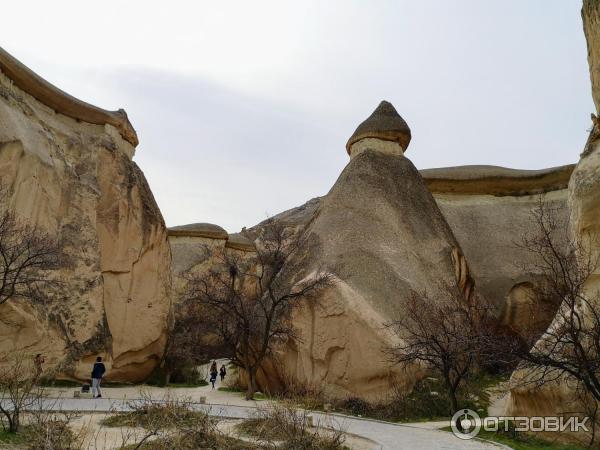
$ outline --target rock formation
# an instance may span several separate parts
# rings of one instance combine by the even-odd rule
[[[60,270],[59,277],[63,281],[66,298],[44,307],[23,302],[8,302],[0,306],[0,350],[4,352],[18,350],[45,354],[48,367],[58,367],[61,377],[88,379],[91,362],[99,353],[108,361],[108,379],[119,381],[141,381],[152,371],[163,352],[170,312],[171,258],[164,221],[142,172],[132,160],[138,139],[124,111],[109,112],[80,101],[52,86],[0,49],[0,181],[10,192],[9,206],[18,217],[38,226],[59,239],[72,262]]]
[[[174,286],[183,287],[183,282],[180,278],[185,272],[198,273],[207,273],[214,264],[219,263],[214,259],[217,254],[225,249],[229,251],[240,252],[240,256],[251,257],[256,250],[254,243],[240,234],[229,235],[224,229],[217,225],[206,223],[198,223],[168,228],[168,232],[172,255],[172,269],[175,277]]]
[[[524,325],[522,314],[516,312],[532,309],[519,307],[524,297],[516,294],[527,283],[535,283],[539,273],[535,273],[536,262],[533,255],[518,247],[519,239],[532,228],[531,213],[541,199],[559,212],[558,220],[568,220],[567,200],[568,196],[568,185],[573,165],[541,170],[517,170],[486,166],[469,166],[422,170],[421,173],[462,248],[478,287],[479,294],[496,309],[498,316],[505,318],[505,324],[521,330]],[[551,310],[541,318],[544,328],[549,324],[555,312]],[[543,305],[539,305],[538,311],[543,310]]]
[[[384,326],[395,315],[401,313],[405,300],[412,292],[426,289],[434,296],[442,284],[457,286],[459,279],[466,296],[470,296],[472,284],[458,244],[416,168],[403,154],[409,139],[388,141],[387,124],[404,122],[389,103],[383,102],[368,120],[359,126],[348,147],[351,160],[327,195],[320,203],[305,231],[307,240],[290,258],[302,261],[303,272],[280,275],[294,282],[313,273],[322,267],[332,273],[337,281],[317,306],[308,306],[296,314],[293,320],[301,339],[292,341],[281,351],[280,361],[284,375],[301,382],[323,386],[333,395],[344,396],[348,395],[374,399],[388,392],[393,371],[382,349],[398,339],[387,332]],[[399,376],[405,389],[410,388],[416,379],[417,373]],[[385,116],[379,129],[377,119]],[[390,151],[390,141],[395,145],[394,151]]]
[[[399,115],[391,103],[386,101],[382,101],[372,114],[364,121],[359,125],[353,134],[349,139],[346,145],[347,153],[353,158],[364,151],[369,149],[373,149],[379,152],[391,154],[402,155],[409,145],[411,138],[411,131],[404,119]]]
[[[573,171],[568,188],[568,208],[572,237],[583,243],[584,248],[590,249],[592,258],[598,258],[600,253],[600,128],[596,116],[592,115],[592,128],[580,160]],[[523,386],[520,382],[525,374],[518,371],[512,375],[512,386],[506,413],[510,415],[543,416],[559,415],[565,411],[578,410],[571,384],[559,379],[540,388],[536,386]],[[597,111],[600,107],[600,3],[596,0],[584,0],[582,14],[584,29],[587,41],[592,91]],[[585,283],[585,290],[592,299],[600,291],[600,268],[597,268]]]

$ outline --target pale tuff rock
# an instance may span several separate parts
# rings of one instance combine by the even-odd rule
[[[322,203],[306,231],[307,244],[291,257],[303,260],[306,268],[303,274],[287,274],[294,280],[314,272],[322,265],[333,273],[338,281],[325,295],[319,306],[306,308],[293,319],[302,339],[289,344],[281,356],[286,373],[301,381],[327,386],[332,395],[351,395],[374,399],[390,392],[392,377],[397,376],[403,389],[409,389],[421,375],[420,369],[400,373],[391,368],[383,351],[384,347],[394,344],[398,338],[385,331],[384,324],[397,314],[402,314],[405,299],[414,291],[426,290],[434,297],[443,284],[457,286],[457,274],[465,293],[472,292],[472,283],[453,234],[412,163],[403,156],[386,155],[375,151],[366,151],[352,159]]]
[[[534,255],[517,246],[523,234],[532,233],[531,212],[537,206],[541,197],[549,207],[557,210],[559,220],[567,222],[568,218],[567,200],[568,194],[567,188],[538,195],[513,195],[497,196],[485,194],[456,194],[434,193],[434,198],[460,244],[476,282],[479,295],[494,307],[498,316],[513,317],[517,321],[505,323],[518,329],[522,327],[517,316],[510,314],[505,308],[511,309],[510,293],[514,286],[524,282],[535,282],[539,275],[536,271],[537,262]],[[546,317],[546,326],[550,323],[551,318]]]
[[[513,169],[495,166],[475,165],[426,169],[420,171],[430,191],[435,194],[491,195],[496,196],[522,196],[542,194],[554,191],[567,189],[570,178],[575,164],[537,170],[525,170]]]
[[[208,223],[195,223],[179,226],[171,227],[168,231],[169,236],[174,236],[201,237],[213,239],[221,239],[228,240],[228,233],[221,227],[217,225]]]
[[[384,140],[376,138],[364,138],[350,146],[350,157],[353,158],[365,151],[370,150],[393,155],[403,155],[404,153],[403,149],[398,142]]]
[[[515,299],[513,288],[525,282],[534,282],[539,275],[535,270],[536,262],[531,253],[516,246],[519,236],[531,231],[531,212],[538,204],[540,197],[552,208],[557,210],[561,221],[568,220],[568,181],[574,165],[536,171],[508,169],[490,166],[468,166],[421,170],[420,174],[456,238],[468,263],[471,276],[476,279],[478,295],[494,306],[498,315],[506,319],[505,324],[518,330],[523,328],[522,316],[514,312],[517,304],[522,312],[523,302]],[[274,220],[301,230],[311,222],[325,197],[313,199],[301,206],[274,216]],[[545,320],[546,325],[552,321],[543,304],[537,309],[545,311],[538,319]]]
[[[172,256],[173,288],[173,302],[180,302],[185,296],[185,275],[190,274],[206,274],[214,267],[222,263],[221,257],[223,252],[236,253],[240,258],[248,260],[254,257],[256,252],[255,244],[250,239],[239,233],[229,235],[224,229],[217,225],[205,223],[198,223],[168,228],[169,240]]]
[[[592,95],[596,108],[596,112],[600,114],[600,45],[597,44],[600,42],[600,13],[599,0],[584,0],[582,10],[583,27],[587,43],[588,55],[588,60],[590,71],[590,76],[592,88]]]
[[[225,244],[225,247],[230,249],[237,250],[244,252],[256,252],[256,244],[247,237],[240,233],[234,233],[236,234],[231,234]]]
[[[122,109],[115,111],[107,111],[73,97],[45,80],[21,63],[0,47],[0,69],[11,81],[16,86],[56,112],[66,116],[86,123],[103,125],[108,124],[114,126],[122,137],[134,147],[138,145],[137,135],[127,116],[126,112]]]
[[[594,116],[593,126],[585,149],[578,164],[573,171],[569,184],[567,210],[570,215],[570,225],[572,236],[581,242],[591,253],[592,261],[600,256],[600,135],[597,120]],[[512,377],[512,386],[506,412],[510,415],[545,416],[559,415],[564,411],[581,411],[580,406],[575,403],[575,393],[571,384],[562,379],[542,387],[518,384],[528,375],[517,370]],[[583,0],[582,16],[588,49],[588,58],[592,83],[592,92],[597,109],[600,105],[600,2],[596,0]],[[590,296],[596,295],[600,288],[600,269],[596,269],[586,282],[585,289]]]
[[[92,362],[98,354],[104,356],[108,366],[108,378],[117,381],[140,381],[149,375],[161,357],[165,343],[170,308],[171,258],[164,222],[142,172],[131,160],[135,133],[124,116],[107,112],[78,101],[48,84],[13,61],[2,50],[0,59],[0,180],[10,191],[9,207],[21,218],[39,226],[60,239],[73,262],[58,274],[65,284],[66,298],[54,300],[45,308],[23,302],[9,302],[0,307],[0,351],[25,350],[32,353],[44,353],[48,366],[57,366],[63,377],[87,379]]]
[[[573,173],[569,185],[568,210],[570,214],[570,222],[571,232],[574,238],[582,242],[583,246],[590,251],[592,260],[596,260],[600,255],[600,142],[596,142],[589,147],[589,153],[581,158]],[[512,387],[506,412],[512,415],[556,415],[566,410],[573,411],[582,408],[576,402],[576,397],[572,383],[567,383],[563,378],[556,382],[540,387],[528,385],[522,386],[521,382],[527,374],[517,370],[512,376]],[[589,277],[585,285],[584,290],[590,298],[594,298],[600,290],[600,267]]]
[[[377,399],[390,391],[392,379],[401,374],[390,366],[382,349],[397,342],[398,337],[385,330],[384,324],[403,310],[405,300],[412,292],[426,289],[434,296],[443,285],[460,286],[468,296],[472,291],[472,281],[457,241],[416,169],[410,161],[400,154],[395,155],[374,150],[365,150],[352,158],[328,194],[323,198],[305,230],[306,242],[290,257],[303,263],[303,273],[282,273],[284,279],[295,282],[315,272],[321,267],[331,272],[338,282],[324,294],[319,306],[307,306],[297,313],[293,320],[301,338],[288,343],[279,356],[281,379],[291,377],[299,381],[324,386],[332,395],[343,396],[349,395]],[[397,377],[402,388],[409,389],[422,374],[420,369],[414,368]],[[272,390],[278,388],[277,380],[272,377],[260,380]],[[280,215],[281,219],[298,216],[300,211],[291,211]]]

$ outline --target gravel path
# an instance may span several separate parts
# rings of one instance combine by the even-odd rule
[[[405,449],[416,450],[421,449],[432,450],[436,449],[449,450],[498,449],[507,447],[476,440],[463,441],[447,432],[422,428],[401,424],[395,424],[334,414],[329,414],[314,412],[313,417],[315,424],[334,425],[341,428],[347,432],[366,438],[376,443],[372,449],[401,450]],[[121,399],[74,399],[69,398],[55,399],[48,398],[44,400],[46,408],[54,410],[73,411],[91,413],[126,411],[130,410],[129,403]],[[225,418],[245,419],[252,416],[257,409],[249,406],[190,403],[194,409],[203,410],[214,416]]]

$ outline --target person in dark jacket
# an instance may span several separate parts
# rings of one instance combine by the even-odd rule
[[[215,387],[215,383],[217,378],[218,372],[216,360],[215,362],[214,360],[210,368],[210,381],[212,385],[212,389],[216,388]]]
[[[226,370],[225,365],[222,365],[219,371],[221,382],[223,382],[226,375]]]
[[[102,361],[102,357],[98,356],[94,364],[91,376],[92,380],[92,393],[94,398],[101,398],[101,393],[100,388],[101,380],[106,370],[104,365]]]

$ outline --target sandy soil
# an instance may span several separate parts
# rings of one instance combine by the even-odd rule
[[[182,400],[199,401],[201,397],[206,397],[207,404],[224,405],[247,406],[261,407],[270,405],[270,400],[245,401],[242,393],[218,391],[218,387],[222,386],[219,380],[215,390],[210,386],[190,388],[163,388],[143,385],[138,386],[111,388],[102,388],[102,398],[125,400],[149,396],[154,399],[162,399],[168,396],[175,397]],[[84,448],[91,450],[101,450],[116,449],[140,440],[145,434],[143,429],[127,427],[119,428],[102,426],[100,422],[110,414],[96,413],[94,414],[83,414],[72,422],[72,427],[75,432],[81,435],[84,440]],[[348,434],[346,438],[346,445],[356,450],[365,450],[374,448],[374,443],[368,439]],[[52,397],[59,398],[71,398],[76,388],[47,388],[47,394]],[[227,434],[231,434],[241,438],[248,439],[235,433],[235,426],[240,420],[221,420],[217,428]]]

